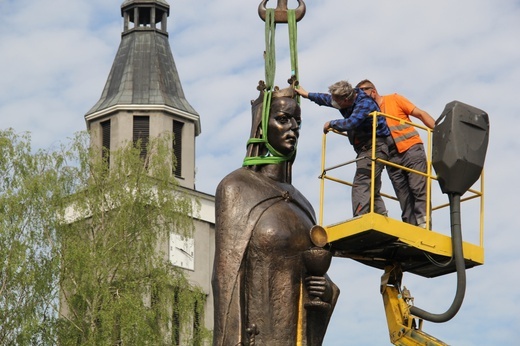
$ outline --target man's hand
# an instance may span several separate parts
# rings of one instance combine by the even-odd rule
[[[293,90],[297,91],[295,92],[297,93],[301,96],[305,98],[308,98],[309,94],[303,87],[299,86]]]
[[[332,131],[332,128],[330,124],[330,121],[328,121],[324,124],[323,129],[323,131],[326,135],[331,129]]]

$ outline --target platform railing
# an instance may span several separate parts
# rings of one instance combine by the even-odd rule
[[[427,229],[430,230],[432,212],[449,207],[449,203],[432,206],[432,181],[438,180],[437,176],[433,174],[432,159],[433,144],[432,139],[433,130],[425,126],[415,123],[403,120],[394,116],[378,112],[373,112],[369,114],[373,120],[373,129],[372,138],[373,144],[376,140],[377,116],[383,116],[387,118],[391,118],[414,127],[417,130],[426,131],[426,138],[425,149],[427,157],[427,168],[426,172],[414,170],[381,158],[376,158],[376,146],[372,144],[371,162],[372,160],[370,199],[370,213],[374,213],[375,177],[375,168],[376,162],[380,162],[386,166],[390,166],[426,177],[427,195],[427,202],[426,221]],[[351,187],[354,186],[352,182],[329,174],[330,172],[342,167],[354,164],[360,159],[353,159],[330,167],[326,167],[327,135],[332,134],[348,137],[345,133],[332,130],[322,136],[322,144],[321,173],[319,177],[320,181],[320,196],[319,215],[318,219],[319,225],[323,226],[325,195],[325,180],[327,180]],[[480,179],[480,190],[472,188],[467,191],[461,198],[461,203],[478,198],[480,199],[479,232],[479,246],[483,248],[484,238],[484,173],[482,173]],[[380,194],[382,198],[398,201],[396,196],[381,192]]]

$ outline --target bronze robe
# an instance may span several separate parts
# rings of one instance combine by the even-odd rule
[[[217,188],[216,199],[216,247],[213,277],[212,281],[215,303],[214,345],[223,346],[249,345],[250,335],[246,330],[253,324],[257,326],[259,334],[254,337],[256,345],[282,346],[293,345],[321,345],[332,310],[326,313],[316,312],[308,313],[302,305],[312,299],[307,294],[304,282],[306,275],[301,252],[313,247],[308,232],[315,223],[314,211],[305,197],[290,184],[278,182],[247,168],[240,168],[224,178]],[[340,290],[330,281],[333,292],[332,306],[333,308]]]

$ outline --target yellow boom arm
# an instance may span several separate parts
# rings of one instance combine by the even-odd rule
[[[416,323],[416,319],[410,313],[410,302],[414,300],[410,295],[409,291],[405,288],[401,291],[400,286],[402,276],[402,272],[398,266],[387,266],[381,280],[381,292],[383,299],[389,332],[389,336],[392,344],[402,346],[447,346],[447,344],[428,334],[422,331],[422,319]]]

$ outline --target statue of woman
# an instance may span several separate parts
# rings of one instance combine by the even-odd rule
[[[308,232],[315,223],[315,213],[309,202],[291,183],[291,169],[295,156],[302,112],[296,100],[293,87],[285,89],[272,91],[271,98],[265,98],[262,89],[259,98],[252,103],[252,130],[243,167],[232,172],[221,181],[216,192],[216,245],[213,278],[212,282],[215,302],[214,346],[259,345],[279,346],[296,345],[321,345],[339,290],[327,276],[311,276],[306,273],[302,254],[313,246]],[[316,297],[329,304],[329,309],[307,310],[304,305]]]

